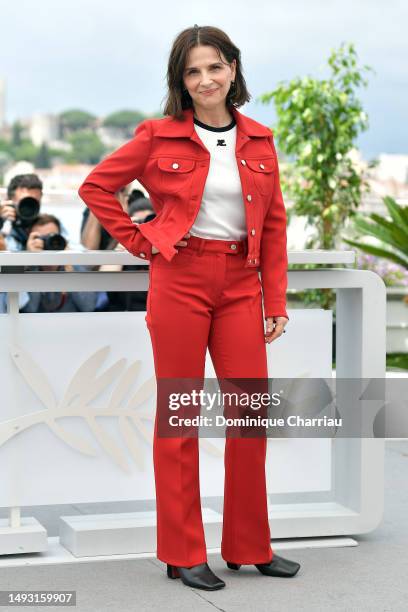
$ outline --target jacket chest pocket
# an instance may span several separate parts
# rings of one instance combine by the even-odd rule
[[[251,172],[256,187],[262,195],[269,195],[272,193],[274,182],[276,167],[276,160],[272,155],[266,158],[246,159],[247,166]]]
[[[195,159],[179,158],[175,156],[173,157],[164,157],[157,160],[159,176],[159,185],[160,189],[164,194],[169,193],[175,193],[183,191],[190,188],[196,163]]]

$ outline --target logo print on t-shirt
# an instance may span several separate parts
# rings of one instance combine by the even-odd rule
[[[217,146],[226,146],[226,143],[224,139],[217,139]]]

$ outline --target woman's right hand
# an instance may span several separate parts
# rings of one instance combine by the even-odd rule
[[[176,246],[187,246],[187,241],[183,239],[187,239],[188,238],[192,235],[189,233],[187,233],[183,238],[182,240],[178,241],[175,245]],[[159,250],[154,246],[152,246],[152,254],[160,253],[159,252]]]

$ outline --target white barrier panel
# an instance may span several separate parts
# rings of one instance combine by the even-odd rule
[[[2,404],[0,428],[0,506],[29,506],[155,498],[152,459],[152,439],[155,410],[156,388],[150,339],[143,312],[116,312],[110,313],[19,314],[18,334],[12,345],[4,341],[0,347],[0,370],[2,374]],[[285,343],[268,345],[269,376],[285,377],[289,371],[300,377],[331,377],[331,312],[319,310],[296,310],[291,313],[291,333],[285,337]],[[271,439],[268,443],[268,483],[270,492],[308,491],[330,488],[330,440],[290,439],[281,440]],[[200,482],[203,496],[222,496],[224,477],[223,454],[225,438],[201,438]],[[0,332],[2,339],[8,336],[8,315],[0,315]],[[207,352],[206,376],[215,377],[210,357]]]
[[[2,398],[0,414],[0,505],[10,507],[9,527],[0,528],[0,554],[41,550],[40,545],[29,542],[24,549],[19,538],[24,525],[19,516],[20,506],[155,498],[151,440],[154,419],[156,390],[150,340],[143,312],[95,313],[18,314],[18,291],[142,290],[147,288],[147,272],[96,273],[0,274],[0,291],[10,292],[10,313],[0,316],[0,363]],[[323,536],[366,532],[375,528],[383,514],[383,439],[284,439],[270,438],[268,442],[267,471],[268,492],[273,501],[269,514],[274,538]],[[289,271],[289,289],[335,288],[336,292],[336,374],[344,378],[385,377],[385,285],[373,272],[336,268],[319,270],[293,270]],[[316,309],[290,310],[288,333],[268,347],[269,377],[331,377],[331,312]],[[127,253],[93,252],[0,253],[0,266],[109,263],[134,264],[140,262]],[[223,449],[225,440],[201,438],[200,443],[200,483],[202,497],[223,496]],[[349,253],[306,252],[288,252],[290,263],[351,263]],[[208,356],[206,376],[215,376]],[[15,549],[10,548],[10,535],[15,537]],[[41,538],[41,529],[37,525],[35,537]]]

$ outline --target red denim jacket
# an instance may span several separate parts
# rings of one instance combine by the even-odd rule
[[[99,163],[91,172],[80,187],[78,193],[106,230],[134,255],[148,260],[152,259],[153,244],[169,262],[178,251],[174,246],[191,228],[198,213],[210,164],[210,154],[194,129],[192,108],[183,111],[184,120],[177,120],[172,117],[145,120],[137,126],[134,137]],[[229,110],[235,118],[237,127],[236,158],[241,181],[247,228],[248,255],[244,266],[260,269],[265,317],[282,316],[289,318],[286,311],[287,269],[287,256],[286,213],[280,186],[278,159],[271,130],[240,112],[232,105]],[[140,224],[133,223],[114,195],[117,190],[135,179],[148,191],[156,216],[152,221]]]

